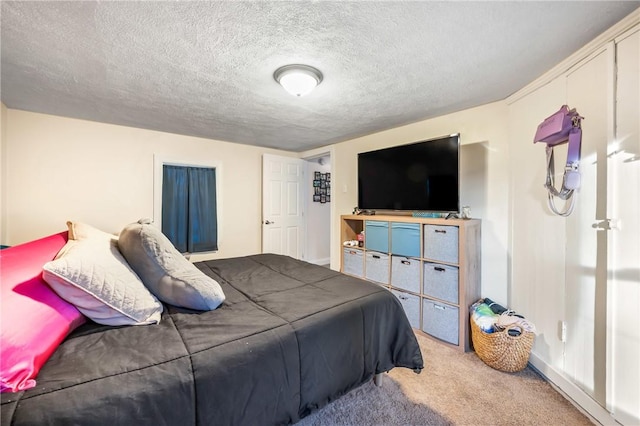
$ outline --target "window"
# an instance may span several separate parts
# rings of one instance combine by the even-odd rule
[[[181,253],[193,253],[209,251],[214,251],[218,249],[216,169],[209,167],[197,167],[163,164],[162,169],[162,231]]]

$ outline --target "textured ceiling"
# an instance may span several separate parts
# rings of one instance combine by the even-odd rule
[[[61,2],[1,1],[1,97],[6,107],[294,151],[300,151],[349,139],[504,98],[528,84],[639,6],[640,2],[620,1],[490,2],[305,2],[156,2]],[[289,63],[304,63],[319,68],[325,79],[313,93],[299,99],[288,94],[273,80],[274,69]]]

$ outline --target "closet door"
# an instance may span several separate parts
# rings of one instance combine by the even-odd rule
[[[593,225],[606,219],[607,183],[607,151],[608,129],[611,124],[611,107],[609,102],[613,95],[612,78],[610,72],[613,68],[614,55],[605,48],[578,66],[567,75],[567,101],[570,107],[575,108],[585,118],[582,122],[583,133],[580,164],[582,179],[574,212],[567,218],[566,227],[565,311],[566,335],[564,369],[570,379],[603,407],[606,403],[606,297],[607,263],[607,232],[599,230]],[[566,143],[560,159],[566,159]],[[564,171],[558,159],[556,170]]]
[[[564,353],[564,370],[568,377],[587,394],[612,413],[617,422],[625,425],[640,424],[640,329],[638,325],[640,297],[640,34],[637,30],[628,33],[579,66],[567,76],[567,102],[584,116],[581,166],[582,184],[574,213],[567,220],[566,241],[565,313],[567,329]]]
[[[640,33],[638,28],[617,40],[616,137],[609,146],[608,175],[608,203],[609,217],[617,219],[616,228],[609,232],[609,238],[608,329],[608,407],[617,421],[625,425],[640,424],[640,311],[640,80]]]

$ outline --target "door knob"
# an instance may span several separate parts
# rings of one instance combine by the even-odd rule
[[[597,230],[616,230],[620,229],[619,224],[617,219],[608,219],[607,217],[607,219],[596,222],[592,224],[592,228],[593,228]]]
[[[274,224],[276,223],[268,220],[266,220],[265,219],[264,224],[268,225],[270,224]]]

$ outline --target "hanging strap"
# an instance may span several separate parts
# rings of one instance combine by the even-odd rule
[[[569,133],[567,158],[563,180],[560,190],[556,189],[554,176],[555,174],[553,146],[547,145],[546,149],[547,163],[547,178],[544,186],[548,191],[548,205],[553,212],[561,216],[568,216],[572,213],[575,203],[575,191],[579,188],[581,179],[579,169],[580,161],[581,139],[582,132],[580,127],[574,127]],[[553,196],[569,202],[564,211],[557,210]],[[576,124],[579,126],[579,120]]]
[[[579,169],[582,133],[581,128],[581,122],[582,118],[575,109],[569,110],[568,106],[563,105],[560,110],[543,121],[538,127],[534,141],[546,143],[547,169],[547,177],[544,185],[548,192],[548,203],[551,210],[556,214],[563,216],[569,216],[574,209],[576,191],[580,186],[580,173]],[[562,185],[559,190],[555,187],[553,146],[568,142],[568,151]],[[561,211],[556,208],[554,197],[566,201],[565,210]]]
[[[580,124],[581,117],[574,117],[573,121],[574,125],[569,134],[568,146],[567,163],[567,167],[570,167],[574,165],[577,170],[580,160],[581,143],[582,133],[581,129]]]

